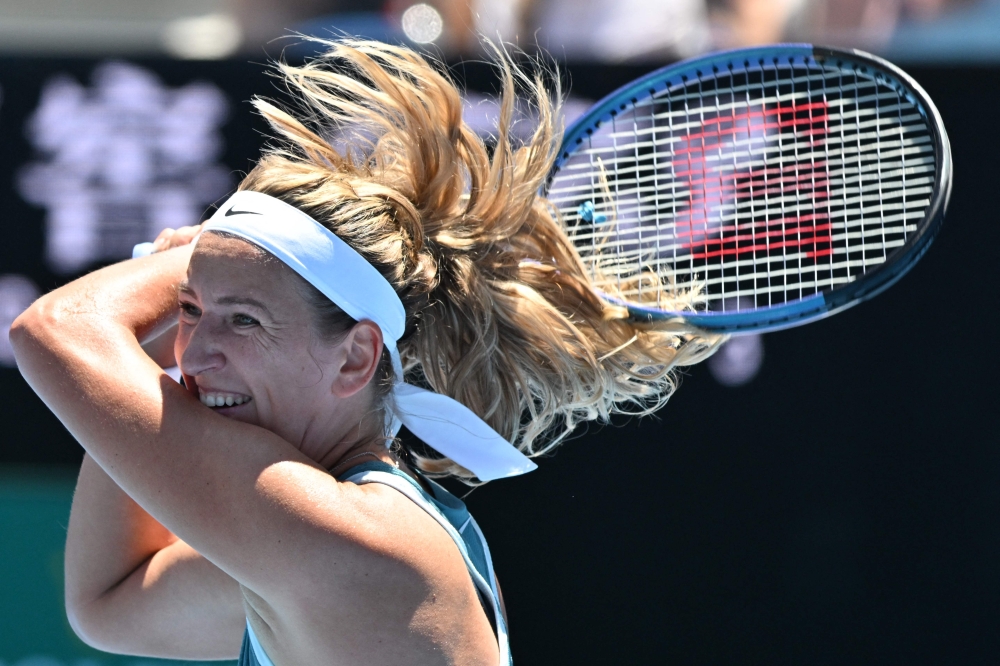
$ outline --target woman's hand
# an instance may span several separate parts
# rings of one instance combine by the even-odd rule
[[[189,244],[200,234],[202,225],[185,226],[175,229],[168,228],[163,230],[153,242],[153,253],[159,252]]]

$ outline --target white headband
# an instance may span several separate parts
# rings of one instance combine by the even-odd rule
[[[404,383],[397,342],[405,330],[405,310],[397,294],[387,280],[352,247],[300,210],[278,199],[257,192],[241,191],[229,198],[203,226],[202,231],[221,231],[241,237],[274,255],[320,291],[355,320],[370,320],[381,328],[385,346],[389,349],[397,379],[394,389],[390,431],[394,437],[401,424],[427,444],[485,481],[522,474],[538,467],[468,408],[450,397]]]

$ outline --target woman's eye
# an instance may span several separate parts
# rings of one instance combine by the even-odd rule
[[[200,316],[201,312],[199,308],[191,303],[182,302],[178,305],[182,313],[190,317],[196,317]]]
[[[258,325],[260,323],[255,319],[247,315],[242,314],[238,314],[233,317],[234,324],[240,327],[246,327]]]

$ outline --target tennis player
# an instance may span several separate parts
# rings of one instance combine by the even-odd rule
[[[254,103],[277,138],[230,199],[202,226],[163,233],[153,255],[103,268],[42,297],[15,322],[10,335],[22,374],[86,450],[74,500],[66,553],[66,599],[71,625],[86,642],[105,651],[182,659],[240,658],[240,664],[509,664],[507,622],[487,543],[463,504],[429,477],[450,475],[475,484],[533,470],[530,458],[551,448],[582,420],[603,419],[616,410],[648,411],[661,405],[672,391],[671,367],[700,360],[717,342],[680,328],[653,328],[630,322],[625,311],[599,299],[553,211],[537,194],[559,145],[556,109],[540,77],[529,77],[500,56],[504,84],[496,147],[492,153],[462,121],[462,100],[453,84],[420,56],[406,49],[365,42],[331,43],[328,55],[300,67],[278,66],[296,103],[286,110],[259,98]],[[526,90],[538,112],[538,127],[525,145],[512,145],[510,131],[517,87]],[[428,448],[406,452],[394,439],[404,423]],[[183,385],[161,371],[177,361]]]

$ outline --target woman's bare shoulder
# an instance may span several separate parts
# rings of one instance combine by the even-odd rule
[[[307,603],[315,595],[319,604],[332,603],[327,593],[336,591],[341,599],[346,586],[366,595],[368,586],[379,586],[381,580],[391,580],[397,597],[412,594],[421,598],[430,587],[457,580],[472,586],[464,561],[458,548],[444,528],[421,507],[392,487],[377,483],[359,485],[338,482],[330,478],[328,483],[337,485],[337,512],[316,516],[315,507],[300,507],[299,518],[311,524],[309,541],[319,539],[315,545],[303,539],[294,578],[308,571],[305,595],[296,591],[294,603]],[[307,488],[290,501],[300,501],[304,497],[320,497],[322,493],[317,487],[313,493]],[[337,549],[324,548],[321,543],[324,536],[337,545]]]
[[[452,657],[463,663],[478,663],[480,655],[496,664],[497,644],[460,551],[442,526],[405,495],[387,485],[340,483],[342,495],[356,522],[351,537],[358,556],[351,557],[350,548],[324,552],[322,548],[304,552],[298,574],[307,572],[314,585],[297,588],[279,599],[266,599],[247,589],[244,595],[251,613],[250,621],[263,646],[275,663],[297,663],[337,654],[346,661],[362,660],[366,663],[453,663]]]

